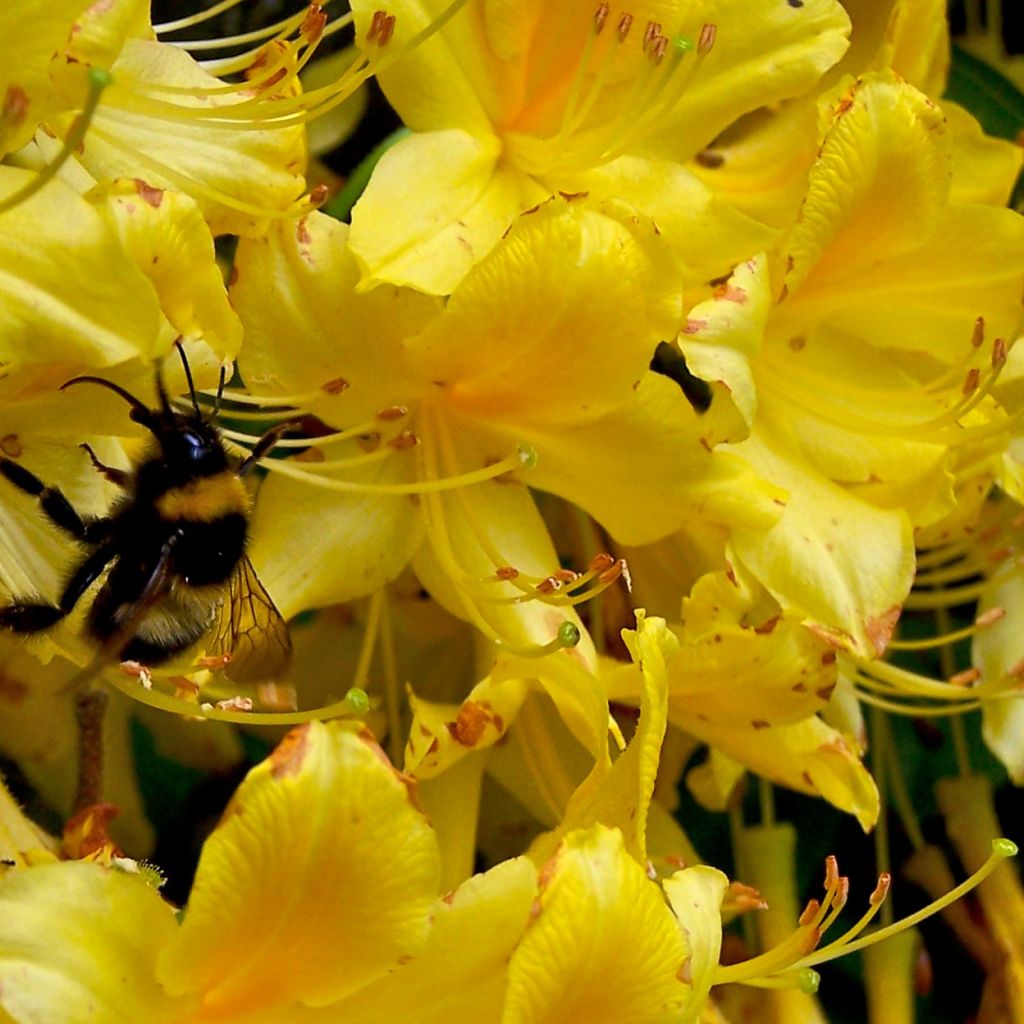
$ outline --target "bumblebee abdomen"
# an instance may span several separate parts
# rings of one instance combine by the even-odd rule
[[[172,558],[173,573],[187,585],[197,587],[221,583],[227,580],[244,554],[247,532],[247,521],[245,515],[234,513],[207,522],[184,520],[177,524],[175,530],[178,536]]]

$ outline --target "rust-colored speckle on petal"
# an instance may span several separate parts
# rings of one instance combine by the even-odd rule
[[[16,459],[23,453],[23,447],[17,434],[11,433],[0,439],[0,451],[9,458]]]
[[[456,721],[447,723],[448,730],[453,739],[461,745],[472,748],[479,743],[487,729],[488,725],[492,724],[500,731],[499,718],[493,715],[489,708],[482,703],[468,700],[461,706]]]
[[[712,296],[717,300],[724,300],[742,304],[746,302],[747,294],[745,290],[728,282],[716,288]]]
[[[164,195],[164,190],[150,185],[142,179],[134,179],[135,188],[141,198],[149,205],[154,208],[160,208]]]
[[[305,723],[292,729],[278,745],[270,755],[272,773],[275,778],[279,778],[298,774],[309,750],[309,735],[311,728],[311,723]]]
[[[24,700],[29,692],[29,687],[27,683],[21,680],[0,672],[0,698],[12,704],[17,704]]]
[[[751,726],[756,730],[761,730],[770,727],[770,723],[765,720],[751,720]]]
[[[296,231],[296,236],[299,243],[304,246],[308,246],[311,242],[312,238],[307,226],[307,219],[304,217],[297,222]]]
[[[698,333],[707,326],[707,320],[692,318],[688,318],[686,323],[682,330],[683,335],[694,335]]]
[[[881,656],[885,651],[892,637],[893,632],[898,622],[902,610],[900,605],[894,605],[879,616],[868,620],[865,624],[865,631],[877,655]]]
[[[821,664],[827,666],[835,663],[837,658],[837,652],[833,649],[824,652],[821,656]]]
[[[832,684],[818,689],[815,692],[818,697],[827,703],[831,698],[837,684],[833,683]]]
[[[8,86],[4,96],[3,104],[0,110],[0,125],[6,129],[12,129],[21,125],[26,119],[30,104],[30,99],[27,93],[19,86],[13,84]]]

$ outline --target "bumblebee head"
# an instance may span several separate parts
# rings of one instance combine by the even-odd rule
[[[172,407],[158,369],[156,379],[156,386],[160,404],[158,408],[151,408],[113,381],[94,376],[78,376],[64,383],[60,390],[82,383],[89,383],[101,386],[117,394],[130,405],[129,417],[150,431],[158,441],[164,465],[174,474],[185,478],[215,475],[225,470],[230,464],[217,429],[210,420],[204,417],[198,403],[191,372],[183,349],[179,341],[176,346],[183,363],[194,412],[186,414],[175,412]],[[221,386],[218,390],[218,399],[223,386],[224,376],[222,371]]]

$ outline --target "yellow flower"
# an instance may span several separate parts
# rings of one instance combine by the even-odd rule
[[[662,670],[668,698],[668,721],[674,727],[712,747],[711,759],[687,780],[715,808],[723,810],[744,769],[798,791],[820,796],[856,817],[866,831],[874,825],[879,811],[879,796],[871,776],[861,762],[856,743],[818,717],[827,708],[837,682],[836,653],[833,646],[776,609],[764,614],[754,606],[750,589],[720,573],[701,579],[683,604],[681,625],[675,627],[679,650],[669,655]],[[636,701],[637,671],[622,665],[602,675],[611,701]]]
[[[390,281],[433,293],[448,294],[472,266],[488,254],[521,211],[560,192],[623,198],[667,233],[693,283],[716,276],[766,243],[768,233],[721,202],[681,165],[746,110],[804,92],[845,50],[848,19],[834,0],[751,4],[730,0],[709,0],[705,3],[643,2],[626,7],[584,0],[554,4],[533,0],[510,7],[502,4],[471,4],[404,60],[380,71],[381,85],[412,133],[384,155],[353,215],[352,247],[369,285]],[[385,6],[396,18],[396,40],[410,38],[441,9],[441,2],[413,3],[394,0]],[[363,38],[379,3],[361,0],[353,5]],[[415,200],[397,217],[394,210],[412,187]]]
[[[1012,212],[951,198],[949,138],[940,111],[925,96],[889,75],[865,76],[839,103],[823,140],[799,220],[779,246],[771,279],[775,302],[763,302],[765,283],[754,289],[735,277],[730,285],[739,316],[764,323],[764,344],[755,354],[733,351],[725,364],[718,349],[732,340],[705,329],[699,306],[690,316],[679,342],[695,375],[726,383],[714,397],[733,406],[740,421],[751,425],[751,436],[735,447],[765,479],[789,491],[786,511],[767,533],[739,529],[732,532],[730,556],[765,584],[778,601],[862,656],[884,651],[914,570],[912,527],[928,528],[956,510],[958,475],[972,472],[974,457],[1008,431],[1008,414],[992,394],[1006,360],[1006,342],[1016,334],[1024,259],[1024,220]]]
[[[678,302],[674,273],[653,226],[637,225],[622,207],[559,199],[522,218],[492,255],[477,267],[443,309],[435,299],[395,287],[356,294],[358,274],[343,225],[319,215],[240,246],[232,297],[246,330],[245,378],[252,395],[240,400],[278,407],[291,401],[323,422],[322,437],[298,438],[281,445],[314,449],[299,460],[271,462],[254,521],[254,543],[267,551],[260,570],[287,615],[372,592],[409,563],[439,600],[494,639],[517,645],[549,642],[578,601],[622,572],[620,565],[599,561],[581,576],[560,572],[550,541],[522,480],[581,504],[614,534],[640,540],[668,532],[691,518],[764,524],[778,511],[740,462],[706,450],[695,412],[670,381],[646,369]]]

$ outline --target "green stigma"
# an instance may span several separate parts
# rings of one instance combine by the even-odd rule
[[[369,711],[370,707],[370,702],[368,696],[365,691],[359,688],[350,688],[346,694],[345,699],[351,709],[351,713],[355,715],[362,715]]]
[[[563,622],[559,628],[557,634],[560,645],[564,648],[574,647],[580,642],[581,636],[580,632],[577,626],[570,622]]]
[[[994,854],[1007,858],[1016,856],[1018,852],[1018,846],[1012,841],[1006,838],[998,838],[992,841],[992,850]]]
[[[806,994],[813,995],[817,993],[820,983],[820,975],[813,969],[807,968],[799,971],[797,983],[797,988]]]

